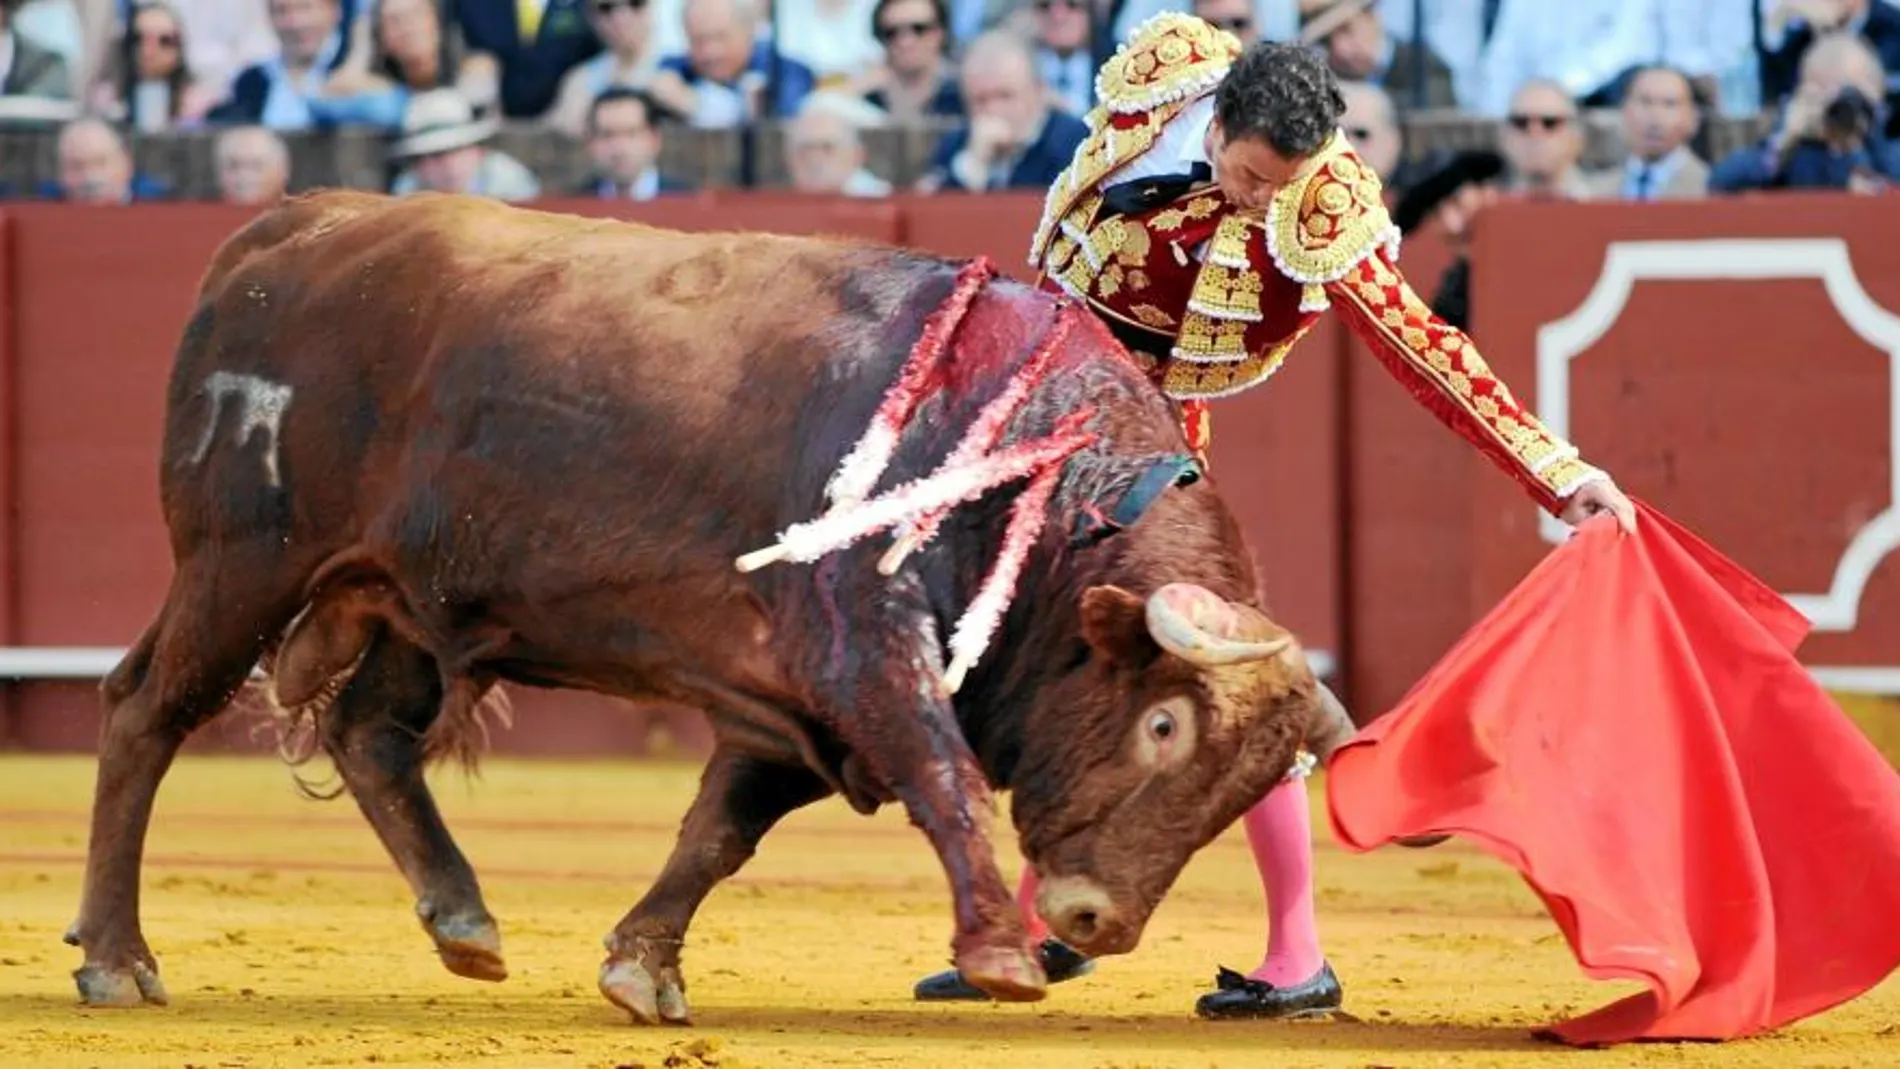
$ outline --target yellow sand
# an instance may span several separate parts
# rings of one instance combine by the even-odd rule
[[[1287,1024],[1197,1021],[1190,1007],[1219,964],[1251,968],[1264,934],[1260,893],[1238,828],[1195,859],[1136,951],[1030,1005],[918,1005],[909,1000],[910,984],[945,960],[950,916],[941,870],[921,838],[895,809],[864,819],[834,800],[794,816],[771,836],[754,862],[703,907],[685,958],[696,1026],[662,1031],[634,1028],[593,989],[601,937],[643,892],[664,858],[697,778],[696,765],[490,763],[479,782],[438,773],[436,789],[500,919],[512,977],[496,986],[447,975],[412,915],[409,894],[350,801],[303,801],[280,765],[252,758],[183,759],[162,791],[148,850],[144,921],[174,1002],[167,1008],[96,1012],[78,1008],[69,972],[81,958],[59,940],[78,903],[92,775],[90,758],[0,757],[0,1067],[480,1064],[484,1066],[835,1066],[972,1067],[1313,1066],[1854,1066],[1900,1065],[1900,980],[1771,1038],[1721,1045],[1646,1045],[1585,1054],[1536,1043],[1527,1030],[1556,1016],[1601,1005],[1634,987],[1585,981],[1535,899],[1509,870],[1454,842],[1434,850],[1343,854],[1320,824],[1319,899],[1324,936],[1357,1021]]]

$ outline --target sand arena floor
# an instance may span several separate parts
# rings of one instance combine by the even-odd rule
[[[659,1066],[1152,1067],[1669,1066],[1900,1066],[1900,977],[1855,1002],[1768,1038],[1726,1045],[1653,1045],[1580,1053],[1535,1042],[1527,1029],[1634,989],[1584,980],[1540,907],[1511,871],[1454,842],[1434,850],[1344,854],[1320,826],[1319,893],[1323,930],[1355,1020],[1294,1024],[1199,1022],[1190,1007],[1219,964],[1251,968],[1263,933],[1261,898],[1238,827],[1195,859],[1136,951],[1030,1005],[918,1005],[909,1000],[910,983],[946,960],[949,916],[942,870],[897,810],[862,819],[834,800],[795,815],[768,838],[757,859],[704,905],[684,958],[697,1023],[691,1029],[637,1030],[595,992],[601,938],[657,873],[697,779],[697,765],[488,763],[480,781],[436,773],[437,792],[501,922],[512,977],[496,986],[447,975],[412,915],[409,893],[351,802],[300,799],[285,769],[265,759],[183,758],[160,793],[144,884],[145,926],[173,1000],[170,1008],[84,1011],[68,974],[81,957],[59,940],[78,903],[92,775],[91,759],[0,756],[0,1067],[313,1065]]]

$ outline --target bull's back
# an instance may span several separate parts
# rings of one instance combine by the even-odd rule
[[[214,257],[175,370],[167,432],[167,492],[187,513],[272,486],[294,485],[304,507],[278,521],[338,515],[361,523],[459,457],[478,462],[488,474],[625,499],[744,541],[771,532],[789,474],[849,442],[796,440],[811,423],[810,405],[843,407],[835,426],[860,429],[882,385],[864,398],[864,382],[887,382],[922,318],[947,289],[951,269],[940,263],[867,246],[755,234],[684,234],[620,222],[525,211],[482,198],[325,192],[289,200],[236,233]],[[734,509],[754,511],[734,532]]]

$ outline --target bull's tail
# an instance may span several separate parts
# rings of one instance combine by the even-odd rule
[[[289,626],[262,658],[248,691],[264,713],[262,728],[272,731],[279,756],[294,770],[301,769],[337,740],[346,726],[339,718],[396,717],[420,730],[420,755],[425,765],[452,758],[473,774],[489,742],[489,718],[511,727],[512,705],[505,690],[472,672],[463,659],[446,659],[430,647],[402,607],[399,596],[389,584],[360,578],[324,589]],[[439,688],[431,708],[417,708],[432,681],[425,675],[396,683],[396,692],[371,696],[364,708],[339,708],[367,657],[378,642],[405,644],[425,653],[427,662],[415,661],[418,670],[437,673]],[[322,786],[293,771],[299,791],[312,798],[332,799],[345,789],[335,782]]]

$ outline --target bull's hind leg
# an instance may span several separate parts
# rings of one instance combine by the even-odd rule
[[[355,648],[360,640],[338,638],[356,624],[370,629],[360,636],[361,660],[323,719],[323,744],[358,806],[415,893],[417,915],[449,971],[472,979],[499,981],[507,977],[496,922],[485,906],[475,873],[448,831],[423,777],[425,735],[440,713],[444,693],[435,659],[370,617],[355,617],[323,630],[330,651]]]
[[[680,952],[687,928],[701,903],[717,884],[737,872],[752,855],[765,832],[786,815],[829,794],[831,788],[817,775],[802,767],[770,763],[736,754],[722,747],[714,752],[704,772],[699,793],[684,820],[676,845],[657,881],[604,941],[609,954],[600,971],[599,988],[605,997],[628,1012],[637,1024],[690,1023],[680,966]]]
[[[281,547],[272,540],[226,545],[216,560],[196,555],[180,565],[158,618],[101,686],[104,711],[81,912],[65,940],[85,950],[84,964],[73,973],[82,1000],[93,1006],[130,1006],[167,1001],[155,958],[143,936],[139,916],[142,852],[157,789],[185,739],[224,708],[262,654],[268,637],[279,633],[298,607],[302,576],[281,557]]]

